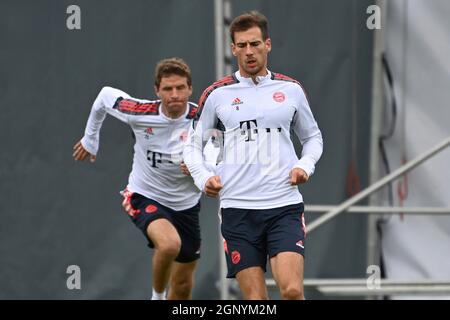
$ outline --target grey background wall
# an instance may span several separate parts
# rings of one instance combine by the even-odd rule
[[[105,0],[87,1],[26,0],[20,1],[2,0],[0,6],[3,16],[0,22],[0,107],[0,130],[2,150],[0,156],[0,299],[146,299],[151,295],[151,252],[146,247],[144,238],[122,211],[119,192],[126,184],[131,165],[133,140],[129,128],[115,119],[107,118],[102,129],[100,150],[96,164],[76,163],[71,158],[73,144],[82,136],[91,105],[101,87],[107,85],[118,87],[136,97],[153,98],[153,68],[158,59],[173,56],[183,57],[193,69],[194,93],[192,100],[197,100],[204,88],[214,80],[214,38],[213,1],[198,0],[184,1]],[[300,80],[309,94],[312,109],[323,132],[325,149],[314,176],[301,190],[308,204],[337,204],[346,198],[345,185],[348,166],[352,159],[351,136],[357,135],[357,166],[362,185],[367,185],[372,37],[372,32],[366,29],[366,9],[370,1],[339,0],[301,1],[296,0],[256,1],[233,1],[233,15],[252,9],[261,10],[269,19],[273,46],[269,68]],[[309,234],[307,242],[306,277],[361,277],[365,275],[366,217],[343,216]],[[216,201],[205,197],[201,214],[203,244],[202,256],[196,276],[195,299],[219,298],[217,289],[219,252]],[[66,268],[73,264],[81,267],[82,290],[68,290]],[[66,8],[74,3],[81,8],[81,30],[68,30]],[[357,29],[357,88],[352,87],[352,27]],[[356,132],[352,130],[352,90],[357,90]],[[315,214],[306,214],[307,221],[314,219]],[[311,291],[308,297],[321,297]]]

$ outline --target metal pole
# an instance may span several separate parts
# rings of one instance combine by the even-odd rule
[[[439,280],[404,281],[406,280],[390,280],[380,279],[379,287],[370,288],[366,279],[304,279],[304,287],[307,289],[316,289],[321,292],[326,294],[341,295],[373,295],[377,296],[391,294],[428,294],[441,295],[443,294],[450,295],[450,282],[448,279],[437,281]],[[268,287],[275,287],[277,283],[272,279],[267,279],[266,283]]]
[[[222,76],[229,75],[232,73],[232,58],[231,45],[230,47],[231,40],[229,36],[228,35],[228,29],[231,23],[231,19],[232,15],[231,10],[231,1],[229,0],[225,0],[224,3],[224,20],[223,18],[224,26],[223,30],[224,60],[224,75]]]
[[[223,0],[214,0],[215,26],[215,60],[216,70],[215,75],[217,80],[224,76],[225,63],[224,40],[224,5]],[[226,278],[226,274],[227,274],[225,257],[223,253],[223,239],[221,233],[220,226],[219,222],[218,227],[219,265],[220,271],[220,277],[219,281],[220,285],[220,300],[229,300],[229,292],[228,283]],[[220,217],[220,202],[219,205],[218,213]]]
[[[373,72],[372,81],[372,109],[371,114],[372,120],[371,128],[369,180],[371,184],[375,183],[380,177],[379,168],[379,141],[381,126],[381,111],[383,107],[383,93],[382,56],[384,49],[384,44],[383,29],[385,26],[385,17],[386,19],[384,0],[377,0],[376,4],[380,7],[382,25],[380,30],[374,30]],[[377,245],[378,241],[376,226],[379,217],[375,215],[369,215],[367,223],[367,241],[366,260],[367,266],[376,264],[379,265],[379,258],[377,254],[379,249]],[[379,195],[374,193],[369,199],[369,205],[374,206],[379,204]]]
[[[224,47],[224,32],[223,28],[224,14],[224,7],[223,0],[214,0],[215,36],[215,67],[216,65],[215,71],[216,81],[224,76],[224,64],[225,60]]]
[[[441,214],[450,214],[450,207],[397,207],[375,206],[352,206],[345,210],[348,213],[380,214],[389,213],[394,213],[417,214],[428,214],[432,215]],[[329,205],[305,205],[305,212],[312,213],[320,213],[329,211],[337,208],[337,206]]]
[[[214,0],[215,24],[215,44],[216,48],[215,52],[216,64],[216,80],[223,78],[226,74],[231,74],[231,50],[228,37],[226,36],[231,19],[231,4],[230,0]],[[224,254],[220,254],[220,296],[222,300],[229,300],[229,282],[226,277],[227,273],[227,268]],[[220,223],[219,225],[219,252],[223,252],[223,239],[220,230]],[[219,204],[219,215],[220,213],[220,202]]]
[[[432,148],[426,152],[400,167],[391,173],[349,199],[343,202],[343,203],[312,222],[309,225],[308,231],[310,232],[322,224],[326,222],[334,217],[340,213],[346,210],[351,206],[363,199],[374,192],[378,190],[388,183],[396,179],[406,172],[407,172],[419,165],[439,152],[445,148],[450,144],[450,137],[441,142],[436,145]]]

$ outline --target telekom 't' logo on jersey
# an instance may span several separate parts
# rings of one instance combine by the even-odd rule
[[[254,141],[256,140],[252,139],[252,133],[255,134],[257,134],[257,123],[256,119],[252,119],[254,120],[240,121],[241,136],[242,135],[246,135],[246,142],[250,141]]]
[[[157,168],[158,168],[157,164],[160,163],[158,164],[162,163],[162,153],[150,151],[151,150],[147,150],[147,160],[151,161],[152,163],[152,167]]]

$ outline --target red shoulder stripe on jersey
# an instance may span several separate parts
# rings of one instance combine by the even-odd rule
[[[187,116],[185,117],[188,119],[194,119],[196,116],[199,109],[199,107],[193,103],[189,102],[188,103],[189,107],[189,111]]]
[[[300,82],[288,76],[278,73],[272,73],[272,79],[275,80],[279,80],[284,81],[293,82],[301,86]]]
[[[123,113],[134,115],[159,115],[159,109],[160,101],[145,103],[141,103],[131,99],[126,99],[119,97],[114,104],[113,108]]]
[[[207,98],[215,89],[232,84],[237,83],[239,82],[234,75],[229,75],[215,82],[207,88],[204,91],[201,97],[200,97],[198,105],[200,109],[202,108]]]
[[[272,73],[272,78],[273,80],[277,80],[291,82],[298,84],[302,89],[305,95],[308,102],[309,104],[309,99],[308,95],[306,91],[300,82],[288,76],[278,73]]]

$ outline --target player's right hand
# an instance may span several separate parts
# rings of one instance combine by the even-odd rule
[[[140,212],[140,210],[138,209],[134,209],[132,205],[131,204],[131,200],[132,192],[131,192],[127,189],[124,190],[120,192],[121,194],[124,198],[122,204],[122,206],[125,211],[128,215],[132,217],[136,217]]]
[[[211,197],[217,197],[219,194],[219,192],[223,187],[220,180],[220,177],[216,175],[208,179],[205,185],[204,191],[206,194],[207,195]]]
[[[307,182],[309,178],[308,174],[302,169],[300,168],[294,168],[289,172],[290,183],[292,186],[302,184]]]
[[[81,141],[80,141],[76,143],[73,148],[74,152],[73,153],[73,157],[75,161],[81,161],[85,160],[89,155],[90,157],[90,162],[95,162],[96,158],[96,155],[93,155],[90,153],[82,146]]]

